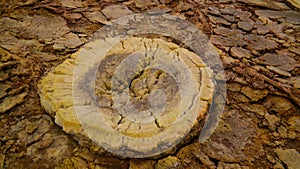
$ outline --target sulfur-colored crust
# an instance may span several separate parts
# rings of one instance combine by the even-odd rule
[[[299,11],[300,11],[300,1],[298,0],[286,0],[286,3],[296,10]]]
[[[55,117],[55,122],[62,127],[68,133],[77,134],[89,138],[109,151],[118,155],[137,158],[153,156],[164,152],[177,145],[196,123],[204,117],[212,100],[214,88],[211,78],[212,73],[199,56],[173,43],[155,38],[147,38],[129,37],[120,41],[116,39],[94,40],[87,44],[43,78],[38,86],[40,91],[41,103],[47,112]],[[153,104],[158,105],[164,101],[158,101],[155,97],[163,90],[165,107],[150,113],[146,110],[152,109],[148,99],[153,97]],[[118,95],[125,88],[129,88],[129,101]],[[119,104],[132,104],[135,109],[130,110],[118,108]],[[154,91],[159,93],[151,95]],[[162,113],[156,113],[163,109]]]

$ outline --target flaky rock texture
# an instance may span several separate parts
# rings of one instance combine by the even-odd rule
[[[0,4],[0,147],[0,169],[23,168],[37,169],[44,168],[71,169],[69,168],[116,169],[192,168],[246,168],[294,168],[299,166],[300,138],[300,57],[300,43],[299,39],[300,31],[300,14],[292,3],[298,0],[182,0],[178,1],[162,0],[51,0],[44,1],[32,0],[16,0],[6,1],[2,0]],[[76,52],[103,26],[111,24],[114,12],[120,16],[125,14],[151,12],[164,12],[177,16],[197,26],[209,39],[218,50],[223,64],[226,79],[216,71],[219,65],[208,64],[210,60],[216,62],[209,57],[204,62],[217,74],[215,78],[217,82],[226,80],[226,101],[225,108],[216,129],[205,142],[201,143],[197,140],[198,134],[184,142],[174,151],[157,158],[139,159],[119,158],[92,144],[90,139],[85,136],[67,133],[63,128],[55,123],[54,113],[48,114],[41,105],[37,85],[41,79],[67,59],[74,61],[72,54]],[[167,24],[164,15],[158,15],[159,24],[148,23],[147,28],[159,25],[162,31],[188,38],[187,34],[182,34],[182,30],[188,30],[185,24],[179,23],[179,27],[175,26],[177,21]],[[140,79],[134,81],[133,96],[139,88],[144,76],[142,73]],[[134,20],[125,26],[126,31],[138,26]],[[104,98],[97,98],[100,103],[107,103]],[[116,29],[124,28],[124,21]],[[156,76],[156,72],[152,72],[144,72]],[[219,91],[216,83],[214,91]],[[81,126],[77,126],[79,131],[83,131]],[[198,45],[196,49],[205,49]],[[136,108],[143,110],[146,106]],[[115,9],[123,9],[118,13]],[[184,41],[178,40],[176,44]],[[134,104],[138,100],[132,100]],[[185,44],[180,45],[185,48]],[[186,138],[190,137],[189,133]]]
[[[77,134],[91,138],[95,142],[112,152],[122,156],[143,157],[157,155],[174,147],[205,114],[212,99],[214,86],[211,80],[211,71],[197,55],[172,43],[160,39],[138,38],[133,37],[122,40],[105,53],[106,48],[113,42],[118,41],[114,39],[96,40],[91,42],[74,54],[42,79],[39,85],[41,102],[46,111],[55,116],[55,122],[61,126],[68,133]],[[96,98],[96,103],[91,99],[94,94]],[[94,79],[92,75],[95,70],[97,72]]]

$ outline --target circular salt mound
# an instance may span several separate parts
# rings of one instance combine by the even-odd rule
[[[43,78],[39,84],[41,103],[47,112],[55,117],[55,122],[62,127],[65,132],[78,135],[84,139],[89,138],[99,146],[119,156],[137,158],[151,157],[165,152],[175,147],[205,115],[209,108],[213,95],[214,86],[211,80],[211,71],[199,56],[173,43],[157,38],[130,37],[123,39],[110,38],[91,41]]]

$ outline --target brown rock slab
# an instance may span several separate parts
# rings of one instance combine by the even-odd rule
[[[263,35],[269,32],[270,31],[270,27],[262,24],[263,23],[259,24],[255,24],[254,27],[255,28],[256,28],[257,33]]]
[[[282,70],[279,68],[272,66],[266,66],[266,68],[282,76],[291,77],[291,74],[287,71]]]
[[[30,122],[30,121],[26,119],[21,121],[15,125],[12,126],[10,132],[13,133],[17,133],[17,135],[22,144],[29,145],[35,142],[36,142],[42,138],[44,134],[50,131],[51,126],[49,121],[45,119],[37,117],[34,122]]]
[[[82,14],[78,13],[65,12],[61,15],[68,20],[76,20],[82,18]]]
[[[17,105],[23,102],[24,102],[24,98],[26,97],[28,93],[27,92],[23,92],[23,93],[18,94],[14,96],[7,97],[6,96],[0,104],[0,113],[4,113],[11,109]]]
[[[157,0],[150,0],[152,1],[146,0],[133,0],[136,6],[137,7],[142,9],[146,9],[148,7],[146,6],[154,5],[158,5],[160,2]],[[171,1],[169,0],[162,0],[166,2],[163,3],[168,3]]]
[[[220,16],[221,14],[220,10],[218,9],[220,8],[210,6],[208,9],[210,10],[207,12],[213,15]]]
[[[222,27],[216,27],[218,28],[214,29],[214,33],[220,35],[227,37],[237,36],[241,36],[243,33],[242,31],[238,30],[233,30],[228,28]]]
[[[238,27],[243,30],[245,31],[249,31],[252,30],[253,26],[254,26],[254,22],[250,22],[240,21],[242,22],[238,22]]]
[[[132,11],[127,8],[127,6],[123,5],[111,5],[106,7],[102,10],[101,11],[107,18],[111,19],[115,19],[128,15],[132,14]]]
[[[29,33],[37,37],[42,40],[49,41],[62,37],[65,34],[70,31],[68,27],[67,26],[67,21],[61,17],[57,16],[48,17],[44,16],[35,15],[33,16],[29,16],[25,18],[22,26],[24,26]]]
[[[242,2],[252,6],[266,7],[266,8],[278,10],[286,10],[290,9],[286,4],[278,2],[275,2],[271,0],[237,0],[238,2]]]
[[[106,17],[99,11],[93,11],[91,12],[86,12],[85,11],[84,16],[90,20],[92,22],[98,22],[104,24],[109,24],[109,22],[108,22]]]
[[[300,116],[295,116],[291,117],[288,121],[289,127],[288,126],[289,130],[290,130],[298,132],[300,132]]]
[[[246,111],[254,113],[262,117],[265,117],[263,116],[267,113],[267,109],[262,105],[258,104],[242,104],[240,105],[243,110]]]
[[[265,54],[257,59],[257,63],[266,64],[264,65],[274,66],[287,65],[296,64],[297,62],[296,60],[291,57],[288,56],[283,54],[281,55],[272,53],[269,53]]]
[[[229,47],[233,47],[249,45],[249,43],[248,42],[244,40],[244,35],[239,34],[231,37],[225,37],[216,35],[212,35],[210,38],[210,42],[215,45],[225,46]]]
[[[268,96],[263,104],[269,111],[273,111],[278,113],[281,114],[287,114],[294,113],[296,110],[295,106],[287,99],[283,97],[275,96]]]
[[[65,7],[72,8],[84,7],[82,0],[61,0],[61,5]]]
[[[61,160],[66,156],[70,155],[72,151],[70,144],[70,143],[67,136],[58,136],[54,134],[47,133],[42,139],[41,141],[37,142],[34,143],[27,148],[27,155],[31,156],[32,157],[36,160],[43,159],[54,159],[58,161]]]
[[[292,149],[275,149],[275,151],[277,155],[283,163],[285,163],[289,169],[298,169],[300,165],[300,156],[299,152],[296,151],[298,150]]]
[[[275,131],[280,122],[280,118],[275,115],[267,113],[265,115],[265,119],[268,121],[265,123],[271,131]]]
[[[242,93],[247,96],[247,97],[251,99],[251,101],[257,101],[267,96],[269,92],[268,90],[255,89],[251,87],[247,86],[243,86],[241,90],[241,94]]]
[[[298,77],[294,77],[290,78],[290,81],[293,86],[297,88],[300,88],[300,78]]]
[[[231,23],[224,19],[223,18],[210,15],[207,16],[209,16],[209,20],[213,23],[216,24],[220,24],[227,25],[227,26],[231,25]]]
[[[67,48],[75,48],[83,44],[83,42],[81,40],[76,34],[72,33],[69,33],[65,35],[60,38],[56,39],[54,42],[53,48],[57,50],[61,50]]]
[[[238,58],[249,58],[247,59],[251,58],[252,55],[251,55],[250,51],[247,50],[243,48],[239,47],[233,47],[230,49],[230,53],[233,57]]]
[[[263,50],[269,50],[278,48],[278,42],[277,44],[274,40],[268,39],[263,36],[248,35],[248,36],[245,37],[245,38],[249,43],[247,47],[248,49],[257,51],[258,49],[258,51]]]
[[[241,161],[254,159],[258,154],[262,154],[264,153],[262,145],[259,140],[261,140],[258,135],[257,130],[258,132],[257,125],[255,122],[248,118],[243,118],[244,114],[237,110],[225,111],[222,118],[214,134],[210,137],[209,142],[205,143],[196,149],[194,151],[202,151],[210,157],[221,161],[224,163],[228,162],[229,163],[238,163]],[[244,150],[250,150],[256,149],[255,153],[249,153]]]
[[[236,21],[236,17],[231,15],[222,15],[223,18],[230,22],[235,22]]]

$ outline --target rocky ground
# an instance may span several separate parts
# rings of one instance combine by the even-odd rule
[[[273,0],[203,0],[187,1],[154,0],[150,1],[142,0],[106,0],[99,2],[92,0],[46,0],[41,2],[36,0],[21,0],[19,1],[1,1],[0,8],[0,108],[0,168],[138,168],[288,168],[297,169],[300,165],[300,108],[300,14],[297,7],[297,1]],[[221,120],[214,134],[205,143],[199,144],[197,138],[193,139],[181,147],[175,152],[157,159],[126,159],[118,158],[110,154],[98,154],[93,152],[97,147],[80,145],[72,135],[66,133],[54,122],[54,118],[45,111],[41,106],[37,88],[38,81],[53,68],[61,63],[80,48],[92,35],[96,31],[111,20],[129,14],[149,10],[161,10],[185,19],[193,23],[207,35],[213,45],[217,47],[225,69],[227,86],[227,96],[225,109]]]

